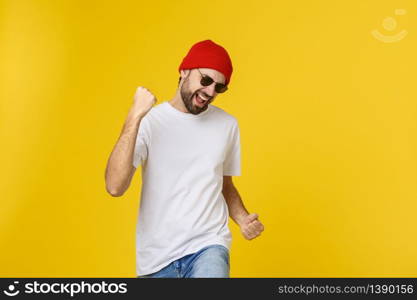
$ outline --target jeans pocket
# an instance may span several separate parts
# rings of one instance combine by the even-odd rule
[[[224,246],[219,244],[220,245],[214,245],[217,247],[223,250],[225,254],[224,255],[224,256],[226,260],[227,264],[229,267],[230,269],[230,257],[229,250],[228,248]]]

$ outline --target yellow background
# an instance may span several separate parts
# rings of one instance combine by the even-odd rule
[[[241,131],[242,153],[242,176],[233,179],[248,210],[259,214],[266,228],[261,237],[251,241],[244,240],[235,224],[230,223],[234,239],[231,254],[231,277],[393,277],[417,275],[417,158],[416,25],[417,1],[92,1],[11,1],[0,1],[0,132],[1,144],[0,277],[135,277],[135,227],[138,210],[141,179],[138,171],[130,188],[122,198],[113,198],[105,192],[104,172],[108,157],[116,142],[138,86],[145,86],[157,96],[159,103],[173,98],[177,85],[179,63],[193,43],[208,38],[224,46],[232,57],[234,68],[229,91],[213,102],[238,118]],[[395,43],[383,43],[370,34],[374,29],[391,36],[403,30],[409,31],[404,39]],[[392,32],[383,28],[383,19],[390,16],[396,19],[397,26]],[[406,9],[406,15],[395,15],[395,9]]]

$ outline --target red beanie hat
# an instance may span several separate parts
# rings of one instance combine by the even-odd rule
[[[180,65],[178,70],[200,68],[210,68],[218,71],[222,73],[225,77],[225,82],[226,86],[229,83],[233,69],[231,60],[226,50],[221,46],[217,44],[210,40],[205,40],[197,43],[192,46],[188,53],[183,59]]]

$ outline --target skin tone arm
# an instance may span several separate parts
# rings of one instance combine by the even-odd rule
[[[246,209],[238,192],[232,181],[232,176],[223,176],[223,188],[222,192],[228,206],[230,216],[233,220],[240,228],[242,235],[248,240],[253,239],[260,235],[264,228],[263,224],[258,220],[258,215],[255,213],[250,214]]]
[[[133,165],[133,154],[137,136],[141,120],[148,112],[156,102],[155,96],[145,88],[141,87],[138,87],[134,97],[134,102],[129,112],[118,140],[108,160],[105,172],[105,177],[106,189],[109,194],[115,197],[122,196],[129,186],[136,169]]]

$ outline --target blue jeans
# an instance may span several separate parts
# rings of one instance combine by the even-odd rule
[[[227,248],[221,245],[215,244],[203,248],[196,253],[190,254],[172,262],[168,265],[155,273],[139,276],[137,278],[229,278],[230,266],[229,252]]]

